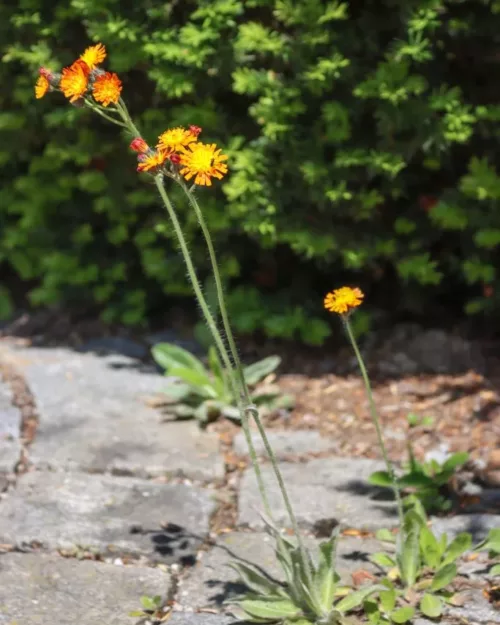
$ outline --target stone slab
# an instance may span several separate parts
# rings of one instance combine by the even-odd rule
[[[147,405],[147,398],[162,391],[167,386],[163,376],[146,368],[141,362],[121,355],[101,356],[58,348],[17,348],[3,344],[0,348],[0,358],[7,359],[23,373],[36,401],[40,419],[36,438],[30,449],[30,459],[37,468],[51,468],[69,470],[105,471],[144,476],[167,475],[183,475],[197,479],[209,480],[221,478],[224,473],[223,459],[219,453],[219,442],[217,436],[201,431],[195,422],[166,421],[160,411]]]
[[[181,606],[198,609],[207,608],[222,609],[222,603],[231,597],[235,596],[244,589],[238,582],[238,576],[234,570],[228,566],[231,561],[257,565],[273,578],[282,581],[283,575],[274,554],[274,542],[268,533],[255,533],[235,532],[221,537],[209,552],[201,552],[201,558],[188,577],[180,581],[177,597],[177,601]],[[360,569],[376,572],[376,568],[368,559],[370,554],[381,550],[381,545],[377,540],[351,537],[340,537],[338,545],[338,570],[343,583],[352,583],[351,573]],[[306,536],[305,541],[314,557],[319,540]]]
[[[208,531],[210,517],[215,508],[211,492],[205,489],[179,484],[158,484],[136,478],[56,472],[31,472],[20,477],[15,490],[9,492],[1,504],[0,517],[0,542],[22,547],[35,541],[47,549],[92,549],[102,553],[142,555],[153,561],[190,563]]]
[[[226,625],[235,624],[235,619],[230,616],[220,614],[200,613],[189,611],[174,611],[168,621],[169,625]]]
[[[378,461],[368,459],[328,458],[312,460],[304,463],[279,463],[300,526],[315,530],[339,523],[343,526],[371,530],[398,525],[396,508],[389,492],[369,485],[366,480],[372,472],[383,469],[383,465]],[[240,490],[238,524],[256,529],[263,528],[264,524],[260,515],[262,508],[256,479],[252,469],[247,469],[243,475]],[[268,488],[270,505],[277,523],[285,526],[289,525],[284,504],[270,465],[264,465],[262,469],[263,478]]]
[[[478,542],[484,539],[488,533],[490,529],[500,528],[500,515],[488,514],[481,514],[464,514],[441,518],[432,518],[432,527],[436,535],[439,536],[444,533],[448,534],[450,540],[463,531],[471,533],[474,542]]]
[[[483,625],[496,623],[500,623],[500,610],[494,607],[486,598],[481,589],[473,589],[464,591],[465,601],[463,607],[455,607],[451,606],[448,611],[446,616],[451,618],[461,623],[467,623],[467,625]]]
[[[271,431],[267,433],[271,445],[276,455],[280,459],[285,459],[289,456],[334,451],[338,450],[338,446],[334,440],[323,436],[318,432],[313,430],[304,430],[302,431]],[[244,433],[241,431],[235,437],[233,443],[233,448],[236,454],[242,456],[248,456],[248,448]],[[252,441],[258,455],[261,456],[268,456],[261,438],[258,432],[252,432]]]
[[[0,625],[7,625],[97,625],[120,625],[136,623],[138,619],[129,618],[128,612],[140,608],[140,595],[159,596],[166,599],[171,581],[169,575],[159,569],[135,566],[120,566],[87,560],[83,561],[52,555],[35,553],[31,554],[10,553],[0,556]]]
[[[20,440],[22,416],[18,408],[12,405],[12,393],[8,385],[4,382],[0,380],[0,473],[10,473],[14,471],[16,464],[20,461],[22,447]]]

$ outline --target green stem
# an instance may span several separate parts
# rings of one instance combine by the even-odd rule
[[[257,478],[258,486],[266,514],[272,519],[273,517],[266,492],[255,448],[252,440],[246,408],[241,403],[236,382],[234,378],[233,366],[230,360],[225,346],[210,310],[205,299],[191,259],[188,246],[174,208],[163,185],[163,176],[160,174],[155,177],[155,183],[166,208],[175,231],[187,269],[192,286],[203,313],[206,322],[210,330],[230,378],[230,382],[242,417],[242,425],[253,467]]]
[[[92,104],[89,100],[85,100],[85,101],[87,105],[91,110],[95,112],[108,121],[115,124],[116,125],[127,128],[126,124],[123,122],[106,114],[98,107]]]
[[[398,513],[401,529],[403,526],[404,514],[401,496],[393,466],[389,458],[383,437],[381,428],[380,421],[373,397],[371,386],[366,367],[350,324],[348,316],[343,315],[342,320],[346,329],[347,334],[355,353],[364,383],[369,402],[371,416],[376,430],[378,441],[392,485],[397,506]]]
[[[125,102],[120,98],[120,99],[117,105],[117,108],[122,116],[123,119],[131,134],[136,137],[140,137],[141,133],[135,125],[130,115],[126,106]]]
[[[235,365],[244,399],[246,403],[245,411],[252,414],[272,465],[293,530],[297,538],[302,557],[311,585],[311,589],[313,588],[310,564],[301,536],[295,514],[274,452],[268,438],[257,407],[253,405],[236,345],[227,310],[221,277],[211,235],[203,214],[193,193],[187,187],[184,182],[179,181],[194,210],[206,242],[212,267],[223,325],[228,341],[232,357]]]

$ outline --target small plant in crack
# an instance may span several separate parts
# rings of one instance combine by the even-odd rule
[[[456,471],[468,461],[469,455],[465,451],[452,454],[441,461],[434,458],[420,462],[416,459],[412,442],[412,429],[421,425],[428,426],[433,422],[427,417],[420,418],[417,414],[409,414],[408,419],[410,430],[407,441],[408,461],[403,467],[403,473],[395,479],[403,494],[413,494],[420,500],[427,512],[445,512],[451,509],[452,505],[449,486]],[[386,471],[376,471],[370,476],[369,481],[372,485],[388,488],[392,487],[391,475]]]
[[[152,596],[144,595],[140,597],[141,609],[129,612],[128,616],[142,619],[140,623],[150,623],[154,625],[167,621],[170,616],[170,609],[165,610],[163,607],[163,601],[160,595]]]
[[[235,599],[230,600],[233,615],[245,622],[262,623],[280,623],[284,625],[306,625],[311,623],[334,624],[349,623],[348,614],[359,610],[367,598],[379,591],[384,590],[384,586],[373,584],[358,590],[341,585],[336,563],[336,551],[339,529],[335,529],[330,538],[320,543],[317,562],[313,561],[309,554],[305,563],[301,556],[300,549],[296,542],[286,537],[269,521],[265,519],[267,529],[275,540],[275,554],[284,575],[284,582],[275,581],[264,575],[257,567],[240,563],[230,564],[238,573],[243,583],[248,589],[247,593]]]
[[[152,348],[152,355],[156,362],[165,370],[165,374],[177,378],[166,387],[164,392],[172,402],[168,409],[179,419],[195,419],[203,426],[221,416],[239,422],[241,421],[241,411],[236,407],[237,399],[230,384],[229,375],[223,365],[215,347],[211,346],[208,352],[208,369],[201,360],[188,351],[174,344],[161,343]],[[293,400],[291,396],[281,394],[280,388],[273,384],[257,385],[276,370],[282,360],[277,356],[270,356],[243,368],[243,374],[247,385],[252,388],[251,399],[263,412],[283,408],[292,408]]]

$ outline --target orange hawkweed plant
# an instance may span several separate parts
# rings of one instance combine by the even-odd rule
[[[369,403],[371,416],[376,430],[379,445],[391,482],[399,515],[400,526],[403,527],[404,510],[400,491],[393,466],[389,458],[382,432],[380,418],[377,411],[366,366],[350,323],[350,316],[362,303],[364,299],[364,294],[360,288],[356,287],[343,286],[327,293],[323,301],[325,309],[340,316],[357,360],[364,383]]]
[[[147,142],[134,122],[122,97],[122,83],[119,76],[100,67],[107,55],[105,46],[99,43],[88,48],[70,65],[57,74],[42,68],[35,86],[35,98],[42,98],[50,91],[59,91],[73,105],[86,108],[118,127],[129,136],[129,147],[136,155],[138,172],[153,179],[177,238],[191,284],[227,374],[234,396],[239,397],[238,404],[242,423],[266,516],[272,522],[273,516],[250,433],[250,418],[254,420],[271,461],[298,544],[302,569],[312,589],[311,557],[306,551],[282,476],[257,408],[252,402],[230,324],[217,260],[210,232],[193,190],[197,187],[208,187],[228,174],[227,155],[214,143],[204,143],[198,140],[203,129],[194,124],[186,128],[177,126],[162,131],[154,143]],[[180,186],[197,219],[207,245],[216,287],[223,331],[219,329],[205,298],[178,215],[170,199],[167,183],[174,183]]]

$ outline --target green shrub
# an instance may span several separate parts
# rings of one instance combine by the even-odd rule
[[[0,252],[3,265],[29,284],[32,304],[96,302],[105,319],[135,324],[164,305],[166,296],[188,296],[189,290],[184,271],[154,192],[135,180],[134,161],[114,129],[56,98],[34,102],[33,78],[40,64],[55,69],[68,64],[92,41],[103,41],[110,55],[108,67],[122,76],[127,100],[146,137],[153,139],[168,125],[196,123],[204,128],[203,140],[215,140],[229,152],[231,172],[220,195],[203,194],[203,206],[220,254],[236,329],[320,344],[331,330],[320,310],[322,292],[344,282],[361,280],[365,290],[391,291],[395,307],[419,313],[452,292],[468,314],[498,311],[496,266],[500,241],[500,178],[494,164],[498,158],[497,38],[500,3],[483,0],[347,2],[311,0],[196,0],[179,3],[119,3],[115,0],[73,0],[69,3],[26,0],[0,6],[1,83],[0,105]],[[207,256],[193,218],[179,199],[197,264],[208,272]],[[0,290],[0,315],[12,310],[7,290]]]

